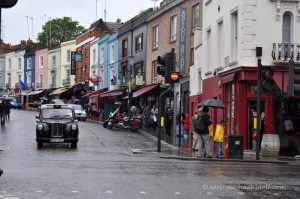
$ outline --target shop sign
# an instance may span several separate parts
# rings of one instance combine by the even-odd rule
[[[136,85],[138,86],[142,86],[143,84],[143,76],[141,75],[136,75]]]

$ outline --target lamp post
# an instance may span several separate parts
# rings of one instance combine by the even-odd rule
[[[134,61],[134,56],[129,56],[128,59],[130,69],[129,70],[128,86],[128,114],[130,114],[131,100],[132,99],[131,86],[132,80],[131,82],[132,68]]]

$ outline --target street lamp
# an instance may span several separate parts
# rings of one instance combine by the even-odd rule
[[[132,99],[131,86],[132,80],[131,82],[132,68],[134,61],[134,56],[129,56],[128,59],[130,69],[129,70],[128,88],[128,114],[130,114],[131,100]]]

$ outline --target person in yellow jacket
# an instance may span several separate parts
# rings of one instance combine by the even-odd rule
[[[216,142],[216,157],[218,158],[222,158],[223,156],[222,148],[222,144],[223,142],[225,129],[226,121],[225,119],[222,119],[220,123],[216,125],[216,129],[214,137],[214,141]]]

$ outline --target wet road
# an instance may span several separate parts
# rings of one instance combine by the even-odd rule
[[[156,143],[140,134],[127,131],[103,129],[100,124],[88,122],[79,122],[80,134],[77,149],[73,149],[69,146],[60,144],[52,145],[46,145],[41,149],[37,149],[35,138],[35,118],[36,112],[17,110],[12,110],[11,120],[7,122],[6,127],[0,130],[0,167],[5,171],[0,180],[0,198],[44,199],[87,198],[91,199],[106,198],[119,198],[123,199],[144,198],[158,199],[171,198],[282,198],[299,198],[300,192],[300,165],[291,165],[244,163],[189,161],[161,159],[159,154],[152,150],[147,153],[136,154],[132,153],[132,149],[156,149]],[[168,149],[162,148],[162,152]]]

